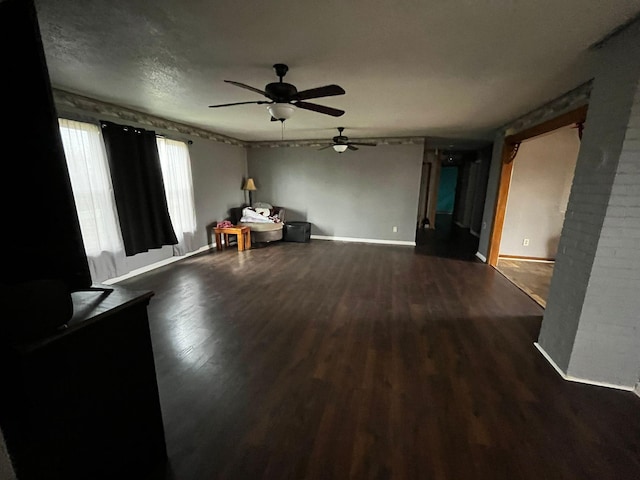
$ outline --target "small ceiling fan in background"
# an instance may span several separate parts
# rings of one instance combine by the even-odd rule
[[[326,106],[308,102],[306,100],[324,97],[342,95],[346,93],[343,88],[334,84],[300,91],[293,85],[282,81],[288,70],[288,66],[284,64],[274,64],[273,67],[280,81],[267,84],[263,90],[235,81],[225,80],[225,82],[260,94],[264,96],[269,100],[249,101],[215,105],[208,106],[212,108],[225,107],[246,104],[268,104],[267,108],[271,116],[271,121],[279,121],[283,122],[291,117],[296,108],[304,109],[336,117],[343,115],[345,111]]]
[[[338,136],[333,136],[332,143],[319,149],[319,150],[323,150],[327,148],[332,147],[337,153],[342,153],[348,149],[351,150],[358,150],[358,146],[377,146],[377,144],[372,142],[353,142],[349,141],[348,137],[341,135],[345,127],[337,127],[339,134]]]

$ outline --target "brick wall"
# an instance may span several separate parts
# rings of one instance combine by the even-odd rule
[[[640,74],[640,25],[636,24],[601,48],[595,60],[594,79],[585,129],[564,224],[546,309],[538,342],[560,368],[570,376],[590,381],[633,387],[640,372],[640,343],[638,335],[640,312],[640,162],[639,132],[640,112],[638,89]]]
[[[636,87],[636,92],[610,195],[583,307],[582,316],[567,374],[577,377],[626,386],[634,386],[640,373],[640,88]]]

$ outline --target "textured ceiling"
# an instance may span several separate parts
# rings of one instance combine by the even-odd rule
[[[640,12],[640,0],[541,0],[537,1],[503,0],[361,0],[343,1],[279,0],[157,0],[153,1],[35,0],[52,86],[247,141],[331,138],[342,125],[349,138],[425,136],[456,140],[488,138],[492,130],[588,80],[589,46]],[[311,101],[347,111],[339,118],[299,109],[284,125],[271,121],[264,105],[246,105],[212,109],[207,105],[265,99],[260,95],[224,82],[229,79],[261,89],[276,79],[273,63],[289,64],[285,80],[302,90],[335,83],[345,88],[346,94]]]

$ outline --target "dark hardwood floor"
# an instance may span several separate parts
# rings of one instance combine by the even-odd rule
[[[427,229],[419,228],[416,232],[416,244],[419,248],[415,250],[419,254],[479,262],[475,255],[478,250],[479,238],[471,234],[469,228],[461,228],[453,222],[452,215],[442,214],[438,214],[436,218],[435,227]]]
[[[309,243],[278,243],[240,253],[232,249],[201,254],[120,283],[125,286],[153,290],[149,311],[168,452],[168,463],[148,478],[155,480],[268,479],[486,479],[491,480],[640,479],[640,398],[631,393],[563,381],[535,348],[543,309],[494,269],[482,263],[434,255],[433,246],[403,247],[313,240]]]

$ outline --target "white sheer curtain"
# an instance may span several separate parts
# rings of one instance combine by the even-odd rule
[[[100,129],[97,125],[64,119],[59,119],[60,130],[84,243],[93,282],[99,283],[109,278],[113,278],[126,273],[124,248],[118,222],[117,213],[105,149]]]
[[[188,146],[183,142],[158,137],[157,142],[170,218],[179,243],[173,246],[173,255],[184,255],[195,249],[196,216],[195,211],[192,176]]]

